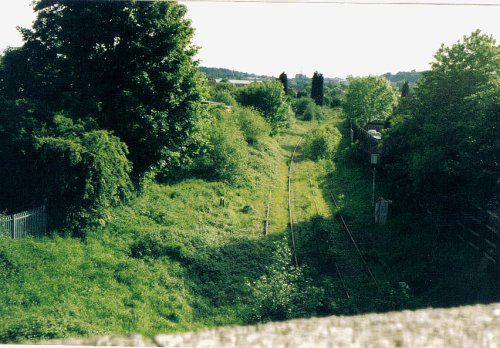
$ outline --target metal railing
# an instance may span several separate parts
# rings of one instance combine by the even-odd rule
[[[26,236],[39,236],[46,233],[47,225],[47,220],[46,207],[42,206],[37,208],[12,215],[0,215],[0,235],[8,236],[13,239],[19,239]]]

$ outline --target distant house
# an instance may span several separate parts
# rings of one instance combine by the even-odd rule
[[[262,81],[254,79],[255,80],[224,80],[225,81],[226,81],[236,87],[243,87],[255,82],[262,82]],[[220,83],[223,79],[215,79],[216,84],[217,83]]]

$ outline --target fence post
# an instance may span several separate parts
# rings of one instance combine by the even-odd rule
[[[11,216],[10,223],[11,221],[10,228],[10,233],[11,239],[15,239],[15,216],[14,214],[12,215]]]

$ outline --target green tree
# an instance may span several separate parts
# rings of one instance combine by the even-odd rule
[[[148,2],[122,1],[90,2],[41,0],[34,3],[37,16],[32,29],[23,29],[22,33],[25,43],[21,49],[8,54],[6,87],[10,99],[31,99],[47,121],[53,113],[63,110],[74,119],[92,119],[99,128],[111,130],[127,144],[136,173],[142,173],[151,168],[161,169],[184,162],[196,145],[192,136],[202,111],[200,101],[202,92],[195,62],[193,58],[197,50],[191,43],[193,32],[189,20],[185,19],[186,8],[174,2]]]
[[[280,74],[279,79],[283,86],[285,94],[288,95],[288,80],[287,76],[285,72],[284,72]]]
[[[346,94],[346,98],[343,107],[348,118],[355,120],[361,123],[367,123],[375,119],[384,119],[390,116],[397,103],[397,96],[389,81],[383,77],[375,76],[367,76],[369,77],[352,78],[348,78],[349,86]]]
[[[404,118],[390,133],[391,144],[396,145],[389,148],[388,164],[394,175],[405,177],[407,194],[419,197],[445,210],[461,208],[468,205],[470,201],[485,202],[499,193],[497,181],[500,176],[499,154],[500,146],[498,123],[500,111],[500,48],[492,37],[476,31],[450,47],[443,46],[437,51],[431,71],[425,73],[422,79],[418,82],[415,94],[416,101],[412,116]]]
[[[288,126],[291,116],[291,108],[288,102],[281,83],[276,80],[271,81],[266,81],[259,83],[253,83],[239,90],[238,93],[237,98],[241,105],[255,108],[259,111],[271,127],[272,133],[275,134],[284,128]]]
[[[323,92],[324,84],[324,80],[323,75],[319,73],[316,70],[313,75],[311,89],[311,97],[315,102],[317,105],[321,106],[323,105],[324,91]]]
[[[401,96],[402,98],[406,98],[409,97],[410,93],[410,90],[408,81],[405,81],[401,89]]]

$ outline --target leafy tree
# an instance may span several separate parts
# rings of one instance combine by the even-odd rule
[[[193,33],[190,23],[184,16],[186,11],[185,7],[174,2],[146,2],[124,1],[91,2],[40,0],[35,3],[35,9],[38,13],[32,29],[23,29],[22,33],[25,43],[19,50],[8,52],[5,61],[7,75],[3,82],[8,97],[15,100],[25,98],[32,100],[47,121],[53,113],[63,110],[74,119],[92,119],[99,128],[112,130],[128,145],[135,172],[140,174],[153,167],[162,169],[185,161],[196,145],[192,136],[202,111],[200,101],[202,92],[196,64],[193,59],[197,49],[190,43]]]
[[[317,105],[322,106],[323,104],[324,93],[323,88],[324,80],[323,75],[319,73],[316,71],[313,75],[311,89],[311,97],[315,102]]]
[[[238,91],[237,99],[241,105],[255,108],[260,112],[271,127],[272,134],[276,134],[280,130],[288,126],[291,114],[291,109],[284,92],[282,84],[279,81],[276,80],[272,81],[266,81],[259,83],[253,83],[243,88]]]
[[[344,105],[344,110],[348,118],[355,120],[361,123],[367,123],[375,119],[384,119],[390,116],[397,103],[397,96],[389,81],[382,77],[376,76],[367,76],[369,77],[352,78],[348,78],[349,84]]]
[[[405,178],[407,185],[403,186],[408,194],[419,197],[443,209],[461,209],[472,201],[484,202],[498,194],[498,190],[500,141],[498,135],[498,120],[500,100],[500,48],[492,37],[476,31],[450,47],[442,47],[437,51],[431,71],[425,73],[422,79],[418,82],[415,95],[416,101],[412,116],[404,118],[390,133],[392,147],[387,148],[390,172]]]
[[[279,79],[283,86],[285,94],[288,95],[288,80],[287,76],[285,72],[284,72],[280,74]]]

